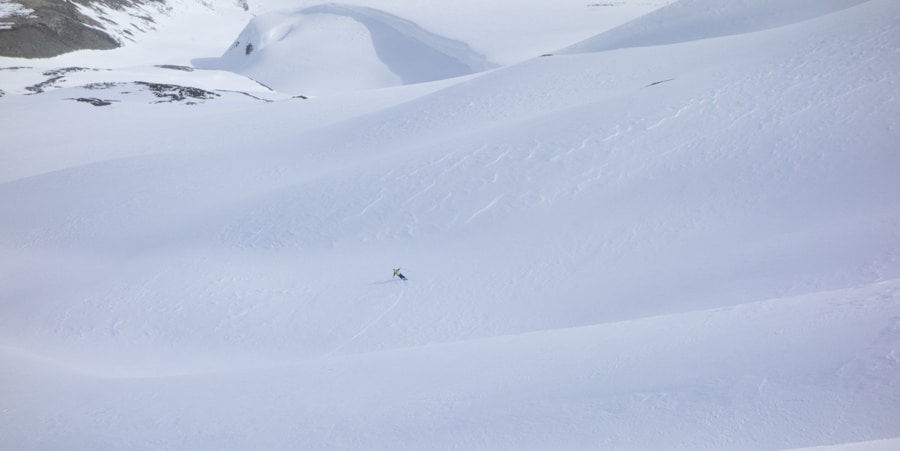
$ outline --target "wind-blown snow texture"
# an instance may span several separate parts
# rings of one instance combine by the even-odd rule
[[[428,12],[415,2],[392,2],[384,9],[374,0],[349,6],[305,6],[284,13],[266,9],[241,33],[246,14],[228,9],[196,16],[226,21],[238,38],[260,43],[251,55],[227,53],[211,71],[151,67],[193,59],[209,68],[209,52],[166,58],[152,39],[122,50],[140,65],[64,72],[37,94],[27,94],[55,63],[109,64],[114,58],[88,52],[38,64],[0,59],[0,77],[3,147],[0,162],[0,448],[21,449],[780,449],[863,442],[861,449],[892,446],[900,436],[900,180],[900,103],[900,7],[893,0],[798,0],[626,2],[621,6],[589,6],[582,2],[517,2],[549,34],[584,15],[619,11],[635,21],[587,35],[491,70],[477,64],[517,60],[525,47],[511,30],[506,46],[480,47],[481,22],[453,22],[493,10],[474,1]],[[247,81],[289,80],[298,66],[281,61],[293,50],[319,51],[299,32],[351,53],[353,58],[305,66],[303,80],[336,81],[309,99],[291,97],[302,92]],[[195,85],[218,95],[159,104],[153,91],[134,81]],[[413,42],[432,73],[422,79],[398,50]],[[112,101],[102,108],[69,100],[86,95]],[[399,264],[410,282],[390,279]],[[340,74],[362,72],[360,85]],[[233,59],[257,54],[248,67]],[[185,25],[161,23],[160,34]]]

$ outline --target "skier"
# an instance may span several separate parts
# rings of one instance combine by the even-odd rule
[[[392,278],[399,277],[402,281],[406,281],[407,279],[400,271],[401,268],[397,268],[393,269],[393,274]]]

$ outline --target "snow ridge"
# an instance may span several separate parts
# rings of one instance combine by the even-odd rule
[[[676,44],[684,42],[759,31],[809,20],[863,3],[870,0],[749,0],[726,2],[714,5],[705,0],[682,0],[657,10],[631,22],[562,50],[557,53],[568,54],[604,51],[625,48]]]

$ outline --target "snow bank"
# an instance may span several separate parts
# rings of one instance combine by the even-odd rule
[[[375,9],[357,6],[329,4],[285,12],[273,12],[255,18],[220,59],[199,59],[194,62],[199,67],[229,70],[244,74],[278,90],[306,94],[317,94],[419,83],[471,74],[493,67],[484,57],[476,53],[464,43],[448,39],[431,33],[412,22]]]

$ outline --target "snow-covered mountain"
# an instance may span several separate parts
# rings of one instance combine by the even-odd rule
[[[705,0],[604,2],[363,0],[339,5],[271,0],[242,7],[186,9],[118,50],[74,52],[47,60],[0,59],[0,441],[3,449],[781,449],[829,445],[847,449],[892,449],[900,445],[900,178],[898,82],[900,78],[900,6],[892,0]],[[391,279],[398,266],[410,281]]]
[[[46,58],[77,50],[90,49],[112,49],[141,38],[145,33],[157,31],[160,21],[164,22],[185,11],[198,8],[216,10],[240,8],[248,12],[249,6],[246,0],[211,2],[203,0],[70,0],[66,1],[24,0],[1,0],[0,5],[0,56],[31,58]]]

